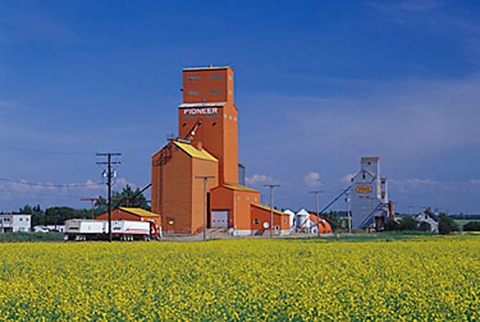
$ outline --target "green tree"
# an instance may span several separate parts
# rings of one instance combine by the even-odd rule
[[[31,216],[31,223],[32,227],[36,225],[38,225],[45,224],[45,220],[44,211],[42,210],[40,205],[33,206],[26,204],[26,205],[19,209],[20,210],[16,213],[23,214],[30,214]]]
[[[150,210],[146,198],[138,187],[134,191],[131,186],[127,184],[122,190],[121,192],[116,191],[112,193],[112,199],[115,198],[112,202],[112,209],[116,207],[126,207],[126,206],[145,209]],[[100,196],[98,201],[95,202],[96,215],[107,211],[107,199]]]
[[[65,206],[60,207],[50,207],[45,210],[45,225],[60,225],[64,224],[65,220],[76,218],[90,218],[91,215],[89,210],[83,209],[76,209]]]
[[[412,231],[417,229],[417,227],[418,223],[415,220],[413,216],[403,216],[401,219],[399,226],[399,230],[405,230]]]
[[[395,231],[399,230],[399,226],[401,226],[395,220],[389,219],[388,219],[384,226],[385,231]]]
[[[463,231],[480,231],[480,221],[471,221],[467,223],[463,226]]]
[[[431,231],[431,225],[429,223],[425,222],[421,222],[418,227],[418,230],[423,231]]]
[[[439,226],[438,224],[439,233],[445,235],[445,234],[449,234],[453,232],[458,231],[459,229],[458,225],[446,214],[444,213],[440,213],[439,216]]]

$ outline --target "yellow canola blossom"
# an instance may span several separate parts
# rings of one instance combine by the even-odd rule
[[[134,243],[0,243],[0,321],[274,321],[478,321],[480,317],[480,239],[476,236],[459,236],[406,241],[377,242],[319,242],[292,240],[230,240],[195,243],[142,242]]]

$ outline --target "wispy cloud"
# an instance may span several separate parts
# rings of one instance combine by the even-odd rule
[[[312,187],[312,188],[321,186],[322,184],[322,182],[320,180],[320,174],[316,172],[311,171],[305,176],[304,177],[304,182],[308,187]]]
[[[100,182],[89,179],[82,183],[65,183],[61,184],[49,182],[29,182],[25,180],[19,180],[14,182],[0,181],[0,202],[7,204],[11,203],[19,205],[26,204],[40,204],[45,208],[52,206],[61,204],[61,202],[70,206],[83,207],[83,203],[79,200],[82,198],[95,198],[101,195],[106,196],[106,185]],[[128,184],[134,188],[138,187],[124,178],[118,178],[114,180],[113,191],[120,191]],[[87,208],[86,203],[84,207]]]
[[[261,184],[267,184],[272,182],[272,178],[266,175],[260,174],[255,174],[250,177],[246,177],[245,180],[246,184],[248,185],[257,186]]]

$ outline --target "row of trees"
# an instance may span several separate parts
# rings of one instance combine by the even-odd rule
[[[92,218],[91,209],[77,209],[65,206],[59,207],[51,207],[43,210],[40,205],[26,205],[13,213],[30,214],[32,227],[38,225],[61,225],[66,220],[74,218]],[[112,192],[112,197],[115,199],[112,203],[112,208],[123,207],[136,207],[148,210],[150,210],[145,197],[139,188],[133,190],[128,184],[120,191]],[[94,212],[95,216],[103,213],[108,210],[106,199],[100,196],[94,206]]]
[[[425,222],[417,222],[413,216],[404,216],[398,221],[390,220],[385,223],[384,228],[387,231],[431,231],[431,227],[429,223]],[[440,234],[449,234],[460,230],[458,225],[445,213],[440,213],[438,217],[438,229]]]

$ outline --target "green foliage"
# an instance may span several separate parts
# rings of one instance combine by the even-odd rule
[[[418,224],[415,220],[413,216],[403,216],[400,222],[399,229],[400,230],[409,230],[409,231],[418,229],[417,228]]]
[[[134,191],[131,186],[127,184],[122,190],[121,192],[116,191],[112,193],[112,208],[123,207],[130,207],[141,208],[146,210],[150,210],[150,207],[148,206],[146,198],[138,187]],[[107,211],[107,200],[101,196],[100,197],[101,200],[96,201],[95,206],[95,211],[96,215],[103,213]]]
[[[50,225],[55,224],[59,224],[57,225],[63,224],[66,220],[74,218],[91,218],[91,215],[89,211],[85,209],[76,209],[68,207],[62,206],[64,207],[53,207],[46,209],[45,214],[45,221]]]
[[[440,213],[439,216],[439,233],[444,235],[453,233],[454,232],[459,230],[459,228],[457,224],[449,217],[444,213]]]
[[[425,222],[421,222],[418,226],[418,230],[423,231],[431,231],[431,225],[429,223]]]
[[[480,221],[473,221],[469,222],[463,226],[463,231],[480,231]]]
[[[40,232],[36,233],[16,232],[11,232],[9,233],[4,233],[0,234],[0,242],[26,242],[49,241],[62,241],[64,237],[64,233],[58,233],[50,232],[46,233]]]
[[[384,227],[385,231],[422,231],[427,232],[431,231],[431,225],[425,222],[418,223],[413,216],[402,216],[399,223],[394,220],[389,220],[385,223]]]
[[[384,226],[384,230],[387,231],[398,231],[399,229],[399,223],[398,223],[394,220],[387,220],[387,221]]]

